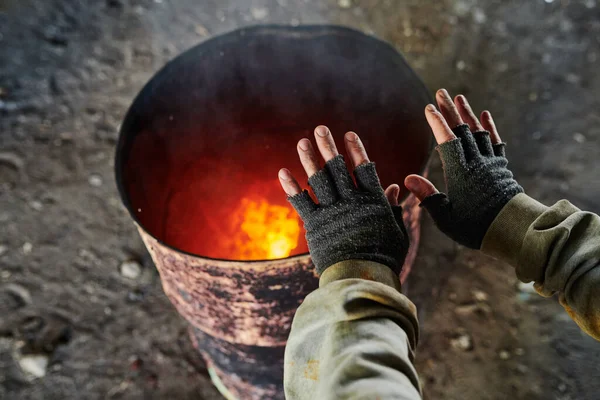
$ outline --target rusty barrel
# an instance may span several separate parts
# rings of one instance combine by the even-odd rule
[[[431,134],[423,115],[423,107],[432,100],[428,91],[404,59],[391,45],[355,30],[332,26],[260,26],[236,30],[203,42],[169,62],[144,87],[133,102],[122,125],[116,151],[115,171],[120,195],[158,269],[165,292],[179,313],[189,322],[192,341],[207,362],[213,382],[228,399],[283,399],[283,354],[294,313],[306,295],[319,286],[307,249],[302,224],[287,202],[276,179],[279,168],[288,167],[297,178],[305,176],[296,155],[297,140],[311,136],[315,125],[327,124],[339,141],[348,129],[360,134],[372,160],[376,161],[382,184],[401,183],[409,173],[424,173],[431,148]],[[405,217],[412,245],[400,280],[407,279],[419,242],[419,208],[414,197],[402,192]]]

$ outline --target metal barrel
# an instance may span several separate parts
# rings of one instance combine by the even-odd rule
[[[334,26],[259,26],[240,29],[203,42],[172,60],[147,83],[131,105],[122,125],[116,151],[115,173],[119,192],[161,276],[162,287],[178,312],[190,323],[191,340],[206,360],[213,382],[228,399],[283,399],[283,354],[294,313],[306,295],[319,286],[304,239],[301,223],[287,225],[298,244],[282,250],[279,242],[273,242],[274,253],[264,257],[262,239],[261,218],[296,218],[277,183],[277,169],[287,166],[297,178],[304,176],[295,151],[297,140],[309,136],[316,125],[326,124],[338,138],[349,129],[359,133],[372,160],[376,162],[382,184],[400,183],[410,173],[425,173],[432,145],[430,131],[422,114],[426,104],[432,101],[430,93],[404,59],[391,45],[355,30]],[[403,282],[409,274],[418,247],[420,210],[415,198],[402,191],[405,218],[412,245],[400,278]],[[239,241],[240,219],[251,211],[259,216],[244,222],[243,242]],[[244,205],[246,214],[239,214]]]

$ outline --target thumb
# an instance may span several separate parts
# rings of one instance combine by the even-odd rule
[[[433,194],[438,193],[438,191],[435,187],[430,181],[423,177],[418,175],[413,174],[406,177],[404,183],[407,189],[416,196],[419,201],[423,201],[427,197]]]
[[[392,207],[393,206],[398,206],[399,204],[398,198],[400,191],[400,187],[396,184],[392,184],[386,189],[385,190],[385,196]]]

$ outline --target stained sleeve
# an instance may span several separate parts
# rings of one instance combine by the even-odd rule
[[[414,355],[418,340],[418,321],[414,304],[400,292],[399,278],[386,266],[374,262],[359,260],[349,260],[331,266],[321,276],[319,289],[307,296],[295,315],[285,353],[284,380],[286,400],[308,399],[312,400],[347,399],[392,399],[421,400],[421,394],[418,376],[413,365]]]
[[[504,207],[494,221],[487,232],[482,245],[482,251],[499,259],[505,260],[515,267],[517,276],[523,283],[534,282],[534,287],[540,295],[548,297],[557,293],[561,304],[581,329],[596,339],[600,341],[600,217],[594,213],[582,211],[566,200],[561,200],[551,207],[547,207],[524,194],[519,194]]]

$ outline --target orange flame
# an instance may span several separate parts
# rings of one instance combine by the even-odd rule
[[[241,260],[275,259],[288,257],[297,246],[301,229],[298,214],[290,207],[271,204],[264,198],[257,196],[252,198],[246,197],[242,198],[237,209],[233,213],[231,221],[235,227],[232,241],[234,258]]]

